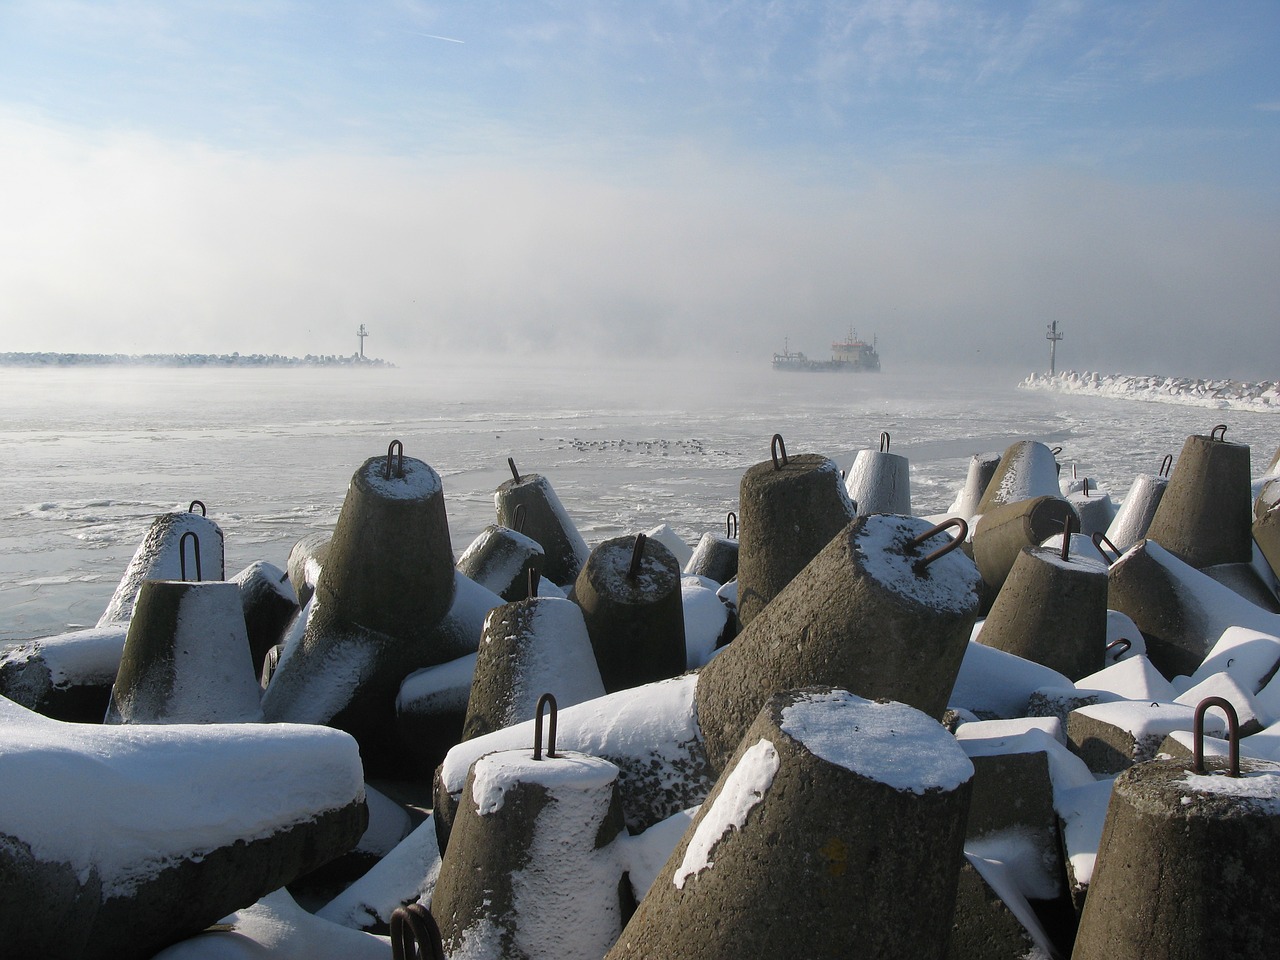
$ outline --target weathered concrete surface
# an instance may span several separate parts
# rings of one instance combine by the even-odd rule
[[[771,459],[748,468],[741,478],[739,498],[740,535],[738,565],[738,619],[744,627],[854,518],[854,508],[849,500],[834,462],[821,455],[801,454],[776,467]]]
[[[498,524],[520,532],[538,543],[544,550],[543,575],[560,587],[574,583],[589,554],[588,547],[563,506],[550,482],[545,477],[531,473],[502,483],[495,492],[495,505]],[[517,524],[516,513],[521,507],[522,523]]]
[[[101,627],[128,623],[132,616],[137,594],[143,582],[149,579],[174,580],[183,579],[183,537],[190,532],[199,546],[200,580],[223,580],[225,576],[223,532],[218,525],[201,514],[189,511],[163,514],[155,518],[137,549],[97,625]],[[185,544],[186,562],[186,579],[196,579],[196,549],[189,537]]]
[[[545,554],[541,545],[531,538],[508,528],[493,524],[486,527],[466,549],[457,561],[457,570],[509,602],[525,599],[529,594],[529,576],[531,572],[541,577],[545,560]]]
[[[1044,495],[1026,500],[993,506],[975,525],[972,537],[972,556],[985,583],[996,593],[1002,587],[1024,547],[1037,547],[1051,536],[1062,533],[1066,519],[1077,519],[1071,506],[1063,497]]]
[[[260,671],[269,650],[281,642],[286,628],[298,613],[300,608],[286,572],[266,561],[255,561],[231,579],[240,589],[242,609],[250,647],[251,659],[256,671]]]
[[[1058,481],[1058,465],[1053,452],[1044,444],[1037,441],[1025,440],[1013,443],[1003,452],[1000,462],[985,490],[976,512],[985,515],[998,506],[1045,495],[1058,496],[1060,492]]]
[[[864,697],[898,700],[941,719],[966,649],[978,608],[979,575],[972,561],[957,549],[926,566],[916,566],[919,559],[947,540],[941,533],[918,548],[907,548],[907,541],[931,528],[926,520],[892,516],[859,517],[844,528],[736,639],[701,670],[697,689],[698,716],[710,759],[717,768],[733,753],[746,729],[769,698],[781,691],[816,685],[838,686]]]
[[[1233,443],[1207,436],[1191,435],[1185,442],[1146,535],[1185,562],[1196,567],[1227,563],[1249,563],[1252,557],[1252,498],[1250,482],[1250,448],[1246,445]]]
[[[1245,778],[1233,781],[1223,775],[1226,763],[1213,758],[1205,762],[1212,777],[1194,777],[1183,760],[1156,761],[1126,770],[1116,779],[1098,853],[1098,859],[1072,955],[1075,960],[1202,960],[1207,957],[1259,960],[1276,956],[1276,932],[1280,927],[1280,885],[1274,865],[1280,861],[1280,806],[1277,801],[1280,766],[1246,759],[1240,761]]]

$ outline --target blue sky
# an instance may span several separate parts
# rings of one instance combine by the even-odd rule
[[[1088,369],[1272,377],[1280,335],[1280,5],[1273,2],[580,2],[435,4],[412,2],[9,2],[0,7],[0,309],[10,349],[350,352],[357,323],[370,326],[369,353],[398,358],[499,348],[764,357],[788,341],[816,355],[850,325],[879,337],[886,363],[947,355],[976,362],[1040,365],[1045,323],[1061,322],[1065,365]]]

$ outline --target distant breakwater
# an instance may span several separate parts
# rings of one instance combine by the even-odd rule
[[[375,358],[367,358],[356,355],[307,355],[303,357],[293,357],[276,354],[148,354],[136,355],[39,352],[32,353],[0,352],[0,366],[48,367],[85,366],[216,367],[295,367],[300,366],[337,367],[394,367],[393,363]]]
[[[1019,388],[1053,392],[1091,395],[1151,402],[1171,403],[1222,409],[1233,409],[1263,412],[1280,412],[1280,380],[1253,382],[1228,379],[1204,379],[1066,371],[1053,375],[1033,373],[1018,384]]]

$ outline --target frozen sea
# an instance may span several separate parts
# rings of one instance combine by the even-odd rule
[[[775,373],[766,361],[750,365],[467,363],[395,368],[5,368],[0,381],[0,641],[44,636],[95,624],[153,515],[201,500],[225,532],[228,576],[260,558],[283,567],[295,540],[333,527],[351,475],[361,463],[400,439],[406,455],[429,462],[442,477],[455,556],[494,518],[493,490],[510,475],[506,460],[549,479],[589,544],[668,522],[693,545],[705,530],[723,530],[744,469],[769,457],[771,436],[782,433],[788,454],[822,453],[847,469],[859,448],[878,447],[882,431],[891,434],[891,451],[910,458],[914,511],[922,516],[944,512],[963,481],[971,453],[1001,450],[1018,438],[1061,446],[1064,469],[1090,476],[1119,500],[1137,472],[1156,472],[1164,455],[1178,453],[1186,436],[1225,423],[1228,440],[1251,445],[1255,477],[1263,472],[1280,442],[1280,416],[1018,390],[1015,384],[1027,371],[958,371],[940,367],[858,375]]]

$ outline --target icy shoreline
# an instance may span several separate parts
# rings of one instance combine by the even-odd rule
[[[85,366],[220,367],[341,366],[376,367],[391,367],[395,365],[383,360],[352,355],[307,355],[303,357],[293,357],[274,354],[153,354],[131,355],[122,354],[38,353],[8,353],[0,353],[0,366],[47,367]]]
[[[1017,385],[1022,389],[1101,396],[1142,401],[1263,412],[1280,412],[1280,381],[1251,382],[1226,379],[1204,379],[1065,371],[1054,376],[1034,372]]]

